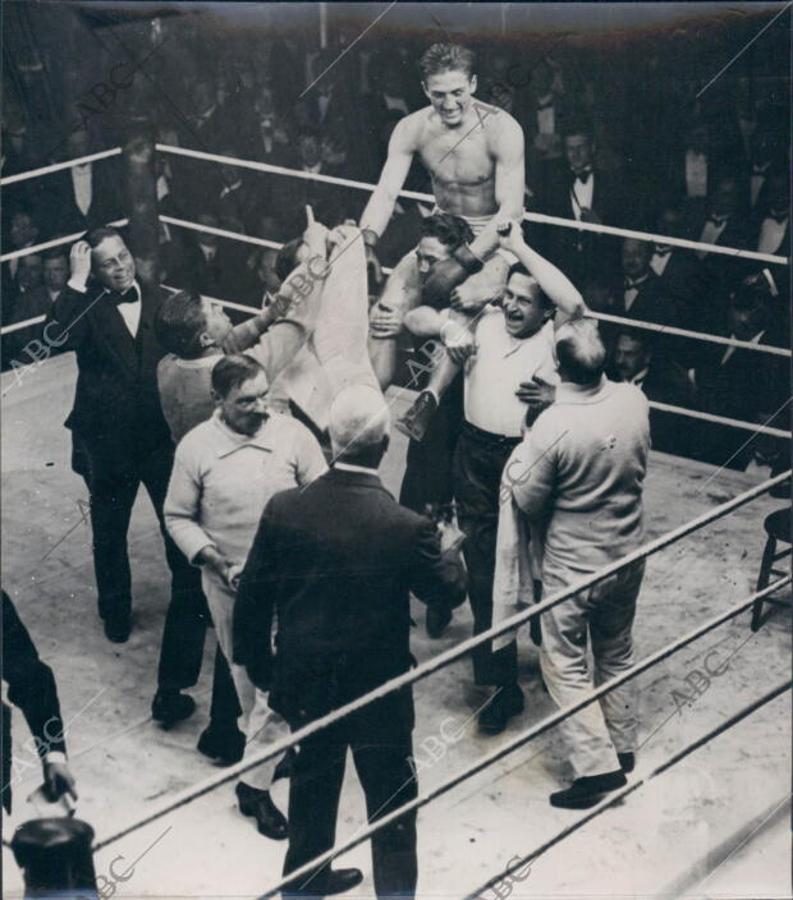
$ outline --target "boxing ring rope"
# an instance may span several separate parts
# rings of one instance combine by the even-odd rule
[[[531,619],[556,606],[583,590],[639,561],[644,559],[743,506],[785,481],[791,476],[791,469],[773,477],[645,544],[620,559],[577,581],[572,585],[560,591],[482,632],[435,656],[403,674],[393,678],[351,702],[317,719],[253,757],[235,764],[174,796],[136,822],[95,844],[96,851],[119,840],[128,834],[155,821],[214,789],[235,779],[264,762],[275,757],[309,737],[370,704],[423,679],[468,654],[471,650],[523,625]],[[741,608],[747,608],[760,597],[756,595]]]
[[[657,552],[730,513],[786,481],[791,475],[790,469],[679,526],[598,571],[429,660],[305,726],[254,757],[234,765],[165,801],[145,816],[95,844],[94,853],[186,805],[372,703],[425,678],[495,638],[516,630],[529,620],[558,605],[593,584]],[[345,843],[326,852],[271,886],[263,896],[267,897],[361,843],[411,811],[419,809],[631,679],[653,667],[702,636],[747,610],[757,601],[792,583],[787,575],[632,666],[629,670],[588,692],[580,700],[552,714],[442,784],[377,820]],[[641,778],[603,800],[595,808],[487,883],[494,884],[542,853],[629,794],[790,688],[790,682],[775,688]],[[528,213],[524,219],[557,226],[669,244],[680,247],[786,266],[788,258],[606,226]],[[268,172],[371,191],[375,185],[287,169],[272,165],[157,144],[159,151]],[[593,317],[635,327],[790,357],[788,350],[593,312]],[[277,250],[282,244],[161,215],[160,222],[198,231]],[[653,402],[655,408],[781,437],[790,437],[786,431]],[[3,186],[121,153],[120,147],[97,154],[0,179]],[[80,239],[82,232],[2,255],[3,262]],[[43,315],[0,330],[3,335],[45,320]],[[219,304],[253,314],[253,307],[209,297]],[[400,196],[433,203],[432,196],[404,190]],[[110,224],[125,225],[126,218]]]
[[[787,265],[788,257],[705,243],[691,240],[594,223],[589,223],[531,212],[524,212],[524,221],[554,225],[570,229],[655,242],[683,248],[783,265]],[[253,160],[243,160],[233,157],[164,144],[156,143],[155,148],[164,153],[235,166],[256,171],[282,175],[372,192],[377,185],[344,178],[300,171]],[[429,194],[402,189],[397,195],[435,205],[435,198]]]
[[[7,176],[0,177],[0,188],[30,179],[44,176],[70,168],[122,154],[122,147],[116,147],[107,150],[101,151],[70,160],[55,163],[42,167]]]
[[[284,886],[314,872],[318,866],[322,866],[367,840],[379,831],[400,819],[407,812],[417,810],[488,768],[517,749],[628,681],[672,655],[695,640],[751,607],[752,603],[766,595],[770,588],[775,590],[791,582],[791,576],[786,576],[778,581],[699,627],[677,641],[663,648],[614,678],[585,694],[580,700],[561,709],[532,726],[512,740],[486,755],[445,782],[422,794],[378,820],[339,846],[333,848],[290,873],[262,894],[261,898],[273,896]]]
[[[535,860],[562,840],[647,783],[667,771],[683,759],[749,716],[790,689],[793,682],[789,680],[774,688],[676,753],[668,760],[637,780],[610,794],[579,819],[562,829],[543,843],[482,885],[473,893],[466,895],[465,900],[481,900],[481,893],[497,884],[527,864]]]

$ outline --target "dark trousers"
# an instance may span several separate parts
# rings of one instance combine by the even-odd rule
[[[521,439],[493,435],[464,422],[457,445],[454,461],[454,488],[457,505],[458,523],[465,536],[463,552],[468,572],[468,594],[474,618],[474,635],[480,634],[492,626],[496,539],[499,509],[499,489],[503,469],[512,451]],[[489,641],[472,652],[475,682],[480,685],[506,685],[517,681],[516,647],[514,642],[495,654]]]
[[[288,817],[289,823],[289,846],[284,865],[285,876],[334,846],[339,801],[345,768],[347,749],[351,749],[356,770],[365,794],[368,822],[373,822],[417,797],[417,784],[412,764],[412,707],[407,714],[403,697],[390,697],[380,701],[301,742],[291,774]],[[375,890],[377,897],[414,898],[417,883],[416,814],[414,810],[373,836],[371,841]],[[327,863],[313,876],[307,875],[282,892],[284,897],[322,896],[322,881],[328,867]],[[305,722],[290,724],[294,731]]]
[[[399,496],[399,503],[423,515],[427,504],[449,504],[454,496],[452,473],[452,462],[463,417],[462,376],[458,375],[441,400],[423,440],[419,442],[411,440],[408,445],[405,470]]]
[[[169,444],[133,458],[125,472],[112,472],[93,458],[84,445],[80,445],[85,468],[84,476],[90,495],[90,510],[93,538],[93,554],[98,596],[99,616],[104,619],[125,619],[131,615],[131,577],[127,543],[127,534],[132,510],[141,482],[145,486],[155,510],[164,542],[167,562],[171,573],[171,597],[165,621],[158,672],[158,690],[179,690],[195,685],[200,672],[206,628],[211,623],[201,585],[200,570],[189,563],[164,529],[163,507],[173,462],[173,447]],[[228,667],[222,652],[216,658],[212,706],[222,722],[230,722],[236,727],[239,705]]]

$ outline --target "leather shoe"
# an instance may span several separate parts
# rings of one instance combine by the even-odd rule
[[[282,897],[313,897],[318,898],[342,893],[352,889],[361,883],[363,879],[363,874],[359,869],[353,868],[330,870],[323,870],[315,876],[307,875],[282,888]]]
[[[433,416],[438,408],[438,404],[433,393],[425,389],[418,396],[408,410],[394,422],[394,427],[414,441],[422,442]]]
[[[427,608],[426,619],[426,629],[428,636],[432,639],[439,639],[451,621],[453,616],[452,611],[446,604],[434,604]]]
[[[246,736],[238,728],[225,730],[215,727],[211,724],[201,733],[197,745],[198,751],[209,758],[216,760],[219,765],[228,766],[240,761],[243,757],[246,743]]]
[[[524,708],[524,698],[521,690],[517,684],[513,684],[501,688],[494,696],[490,703],[481,711],[478,717],[479,731],[493,736],[503,731],[506,727],[510,718],[521,713]]]
[[[627,774],[633,771],[635,767],[635,756],[634,752],[626,752],[617,754],[620,765],[623,773]]]
[[[131,632],[131,620],[127,617],[123,618],[108,618],[104,620],[104,629],[106,637],[113,643],[127,643]]]
[[[258,833],[274,840],[283,840],[287,838],[288,832],[287,820],[274,804],[268,791],[254,788],[240,781],[235,788],[240,812],[244,815],[256,818]]]
[[[575,809],[587,809],[597,804],[605,794],[624,786],[627,782],[624,772],[621,770],[594,776],[586,776],[576,779],[569,788],[552,793],[549,799],[551,805],[558,808]]]
[[[195,711],[196,703],[191,696],[174,691],[158,691],[152,703],[151,712],[154,720],[160,722],[163,726],[168,727],[179,721],[187,718]]]

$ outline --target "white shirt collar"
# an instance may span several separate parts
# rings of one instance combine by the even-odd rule
[[[359,472],[377,476],[378,470],[375,468],[352,464],[337,461],[333,463],[333,468],[343,471]]]

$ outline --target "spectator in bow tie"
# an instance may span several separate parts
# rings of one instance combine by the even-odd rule
[[[650,263],[653,247],[651,243],[627,237],[622,244],[622,262],[623,284],[618,296],[621,300],[619,314],[632,318],[664,324],[677,324],[676,310],[669,297],[662,292],[660,279],[651,268]]]
[[[590,126],[581,121],[569,121],[564,136],[564,161],[559,161],[546,186],[538,189],[538,203],[542,213],[588,223],[629,224],[617,181],[611,173],[603,171],[594,165],[595,146]],[[595,271],[606,271],[616,263],[614,242],[594,233],[565,228],[546,229],[550,233],[545,236],[547,255],[579,285]]]
[[[164,352],[154,334],[153,320],[160,302],[158,289],[138,282],[135,261],[120,233],[110,227],[94,230],[72,247],[70,258],[71,277],[64,292],[54,302],[44,333],[64,351],[76,351],[78,375],[74,406],[66,422],[73,439],[72,467],[84,478],[89,492],[93,550],[99,610],[107,638],[116,643],[127,642],[132,626],[131,574],[127,546],[127,533],[133,506],[141,483],[146,487],[164,537],[166,557],[171,573],[170,640],[164,639],[152,717],[166,725],[193,714],[195,702],[179,691],[194,684],[199,671],[182,654],[181,635],[199,619],[204,607],[197,570],[190,566],[165,532],[162,508],[171,471],[174,447],[160,405],[155,368]]]

